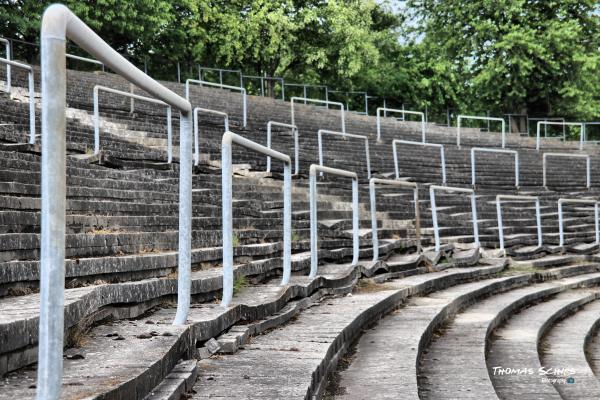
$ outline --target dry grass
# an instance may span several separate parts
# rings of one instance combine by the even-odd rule
[[[393,289],[390,284],[382,283],[377,283],[372,279],[360,279],[357,284],[354,290],[354,293],[371,293],[389,290]]]

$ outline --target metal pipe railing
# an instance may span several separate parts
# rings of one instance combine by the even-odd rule
[[[457,116],[457,147],[461,147],[460,143],[461,127],[461,120],[464,119],[478,120],[491,121],[496,121],[501,122],[502,126],[502,148],[506,148],[506,138],[505,121],[503,118],[491,117],[476,116],[462,115]]]
[[[416,142],[396,139],[392,141],[392,145],[396,178],[396,179],[400,179],[398,158],[397,151],[397,145],[400,144],[412,145],[426,147],[432,147],[440,149],[440,157],[442,180],[442,185],[445,185],[447,181],[446,178],[446,165],[445,160],[444,145],[435,143],[430,143]]]
[[[167,147],[168,159],[167,163],[172,163],[173,154],[172,153],[172,126],[171,117],[172,115],[171,106],[164,102],[157,99],[134,94],[130,92],[122,91],[99,85],[93,87],[93,113],[94,135],[94,156],[100,153],[100,127],[99,104],[99,92],[101,91],[119,95],[133,99],[141,100],[155,104],[166,106],[167,110],[167,132],[168,142]]]
[[[558,207],[559,229],[559,246],[564,246],[564,227],[563,208],[563,204],[590,204],[594,206],[594,212],[595,234],[595,244],[600,244],[600,236],[599,213],[598,200],[586,199],[574,199],[560,198],[558,201]]]
[[[276,126],[283,127],[291,129],[294,139],[294,157],[295,171],[294,175],[299,175],[299,138],[298,129],[295,125],[277,122],[275,121],[269,121],[267,124],[267,148],[271,149],[272,130],[272,126]],[[271,172],[271,157],[267,155],[267,172]]]
[[[539,151],[540,147],[540,140],[541,126],[544,125],[544,126],[553,125],[563,126],[563,140],[566,140],[566,134],[564,130],[567,126],[580,126],[580,143],[579,150],[583,150],[583,146],[585,138],[584,127],[583,123],[578,122],[550,121],[537,121],[536,138],[536,150]]]
[[[496,198],[497,220],[498,221],[499,241],[500,250],[504,250],[504,242],[503,225],[502,210],[501,206],[503,201],[534,201],[536,210],[536,219],[538,242],[538,247],[542,247],[543,242],[541,220],[540,203],[538,197],[534,196],[510,195],[497,195]]]
[[[285,87],[284,79],[280,77],[262,76],[246,75],[242,75],[242,83],[244,79],[251,80],[260,80],[261,96],[265,97],[265,80],[268,81],[279,82],[281,89],[281,100],[285,100],[285,90],[284,85]],[[246,87],[243,83],[241,87]]]
[[[543,153],[543,187],[547,189],[547,158],[550,157],[576,158],[582,158],[586,159],[586,185],[587,189],[591,189],[591,156],[586,154],[561,153]]]
[[[234,283],[233,270],[233,213],[232,190],[232,143],[280,160],[284,163],[284,186],[283,191],[284,199],[283,222],[283,270],[282,285],[288,285],[291,274],[291,217],[292,213],[291,206],[291,197],[292,193],[291,186],[291,160],[289,156],[261,145],[229,131],[222,136],[222,206],[223,228],[223,293],[221,306],[228,307],[233,297],[233,287]]]
[[[541,121],[559,121],[566,122],[565,118],[561,117],[529,117],[528,120],[528,124],[532,122]],[[544,125],[544,137],[548,137],[547,134],[547,125]],[[563,125],[563,137],[566,137],[566,126]],[[530,131],[529,125],[528,126],[528,136]]]
[[[29,140],[29,144],[35,144],[35,96],[34,79],[34,75],[33,68],[29,65],[14,61],[8,59],[0,58],[0,63],[4,64],[8,66],[13,66],[18,68],[25,69],[28,73],[28,80],[29,102],[29,125],[30,131]],[[7,86],[11,84],[8,82]],[[10,85],[8,91],[10,92]],[[11,71],[6,71],[9,73]]]
[[[417,183],[396,180],[371,178],[369,182],[371,216],[373,252],[373,261],[377,261],[379,258],[379,252],[378,231],[376,211],[376,184],[392,185],[404,188],[409,188],[413,190],[413,199],[415,207],[415,226],[417,245],[417,251],[421,253],[420,213],[419,204],[418,187]]]
[[[357,95],[361,95],[362,98],[363,96],[364,102],[364,112],[358,112],[356,113],[361,114],[368,115],[368,99],[369,97],[367,92],[361,91],[343,91],[329,90],[329,88],[326,88],[327,92],[329,93],[333,93],[344,94],[346,98],[346,110],[350,112],[349,103],[349,99],[351,94]]]
[[[309,99],[308,98],[307,88],[324,89],[326,90],[324,91],[325,97],[325,101],[329,101],[328,91],[328,87],[323,85],[300,84],[294,83],[286,83],[285,82],[284,87],[299,87],[303,88],[303,96],[300,98],[305,99]],[[305,106],[308,102],[305,100],[304,102]],[[328,109],[328,104],[327,107]]]
[[[309,199],[310,207],[310,227],[311,267],[309,276],[313,278],[316,277],[318,268],[318,231],[317,208],[317,172],[322,172],[352,179],[352,210],[353,216],[352,220],[353,228],[353,253],[352,266],[357,265],[358,263],[360,249],[359,238],[359,213],[358,190],[358,177],[356,173],[349,171],[312,164],[310,167],[309,179],[310,195]]]
[[[321,104],[334,105],[340,107],[341,117],[341,125],[342,131],[345,135],[346,130],[345,127],[345,120],[344,105],[339,102],[330,101],[326,100],[312,99],[304,97],[293,97],[290,99],[291,107],[291,124],[298,126],[295,122],[294,103],[296,101],[304,101],[304,105],[308,102]]]
[[[9,40],[4,38],[0,38],[0,42],[5,44],[5,58],[6,60],[10,60],[12,59],[11,50],[11,44]],[[7,92],[11,93],[11,66],[10,64],[6,64],[6,84]]]
[[[478,152],[498,153],[507,154],[514,154],[515,174],[515,187],[519,188],[519,156],[516,150],[497,149],[489,148],[484,148],[472,147],[471,150],[471,166],[472,182],[472,186],[476,186],[476,162],[475,153]]]
[[[526,122],[526,133],[528,137],[530,131],[529,126],[529,122],[530,120],[528,114],[518,114],[508,113],[510,114],[505,114],[503,115],[507,117],[508,123],[508,135],[512,134],[512,120],[513,118],[524,117]]]
[[[392,108],[379,107],[376,111],[377,136],[377,140],[380,141],[381,139],[381,118],[380,113],[383,111],[386,117],[388,112],[395,113],[401,113],[404,121],[405,119],[405,114],[417,115],[421,116],[421,120],[422,142],[425,143],[426,141],[426,134],[425,113],[417,111],[412,111],[401,109],[390,109]]]
[[[240,91],[242,95],[243,119],[243,127],[246,128],[247,126],[247,92],[243,87],[239,87],[217,83],[191,79],[186,79],[185,89],[186,99],[190,99],[189,95],[190,87],[190,83],[196,83],[202,86],[209,86],[218,87],[224,89],[228,89],[236,91]]]
[[[476,246],[479,247],[479,238],[477,218],[476,198],[474,190],[466,188],[450,187],[445,186],[431,185],[429,190],[434,234],[435,242],[435,251],[439,251],[441,247],[438,222],[437,219],[437,211],[435,197],[435,190],[454,193],[465,193],[470,194],[471,200],[471,204],[472,220],[474,241]]]
[[[338,136],[342,136],[344,139],[349,138],[353,138],[357,139],[364,140],[365,145],[366,159],[367,172],[368,172],[367,178],[370,179],[371,178],[370,157],[369,144],[368,137],[363,135],[359,135],[341,132],[323,129],[319,129],[317,133],[318,137],[318,145],[319,165],[323,167],[323,151],[322,138],[323,134]],[[323,172],[321,172],[319,176],[323,176]]]
[[[89,58],[79,56],[71,54],[66,54],[66,58],[68,58],[93,64],[99,65],[102,67],[102,71],[105,71],[105,67],[103,63],[97,60]]]
[[[60,398],[63,353],[64,325],[64,309],[66,198],[66,39],[69,38],[112,70],[152,95],[181,111],[179,195],[178,303],[174,324],[186,323],[190,303],[191,273],[192,132],[192,108],[189,102],[146,75],[114,50],[64,5],[54,4],[47,8],[41,21],[42,121],[41,210],[40,307],[37,382],[37,400],[56,400]]]
[[[199,80],[204,82],[203,71],[211,71],[218,72],[219,74],[219,84],[223,85],[223,73],[233,73],[239,75],[240,84],[239,88],[243,88],[243,77],[242,72],[241,70],[233,69],[229,69],[215,68],[199,66],[198,67]]]
[[[193,111],[194,135],[194,153],[195,151],[194,160],[194,165],[198,167],[200,160],[200,152],[199,148],[200,144],[199,131],[199,125],[198,116],[199,112],[221,116],[223,116],[224,120],[224,130],[225,132],[229,131],[228,114],[224,112],[208,109],[199,107],[195,107]]]

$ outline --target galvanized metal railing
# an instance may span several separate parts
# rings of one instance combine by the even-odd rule
[[[363,91],[343,91],[331,90],[327,87],[326,89],[328,93],[328,97],[329,99],[329,94],[344,94],[346,99],[346,111],[350,111],[349,105],[349,101],[350,95],[354,94],[355,95],[360,95],[363,97],[364,101],[364,111],[362,112],[357,112],[358,114],[367,115],[368,115],[368,93]]]
[[[415,226],[417,245],[417,252],[421,252],[420,214],[419,203],[418,187],[417,183],[396,180],[386,179],[371,178],[369,182],[371,216],[372,233],[373,253],[373,261],[377,261],[379,258],[379,253],[378,230],[376,211],[376,184],[391,185],[403,188],[408,188],[413,190],[413,197],[415,213]]]
[[[223,85],[223,73],[231,73],[235,74],[239,76],[240,84],[239,88],[243,88],[243,78],[241,70],[233,69],[212,68],[210,67],[198,66],[198,75],[200,81],[205,81],[203,74],[204,71],[211,71],[219,73],[219,84]]]
[[[325,101],[329,101],[328,91],[328,87],[323,85],[300,84],[294,83],[285,83],[284,86],[287,87],[302,87],[303,89],[303,94],[302,99],[305,99],[304,104],[307,104],[308,95],[307,90],[308,88],[321,89],[325,89],[324,91],[325,97]]]
[[[519,156],[516,150],[497,149],[489,148],[484,148],[472,147],[471,150],[471,166],[472,182],[472,186],[476,186],[476,162],[475,153],[478,152],[496,153],[509,154],[514,154],[515,174],[515,187],[519,188]]]
[[[35,144],[35,96],[34,79],[34,75],[33,68],[29,65],[10,60],[8,59],[0,58],[0,64],[4,64],[8,66],[12,66],[23,69],[28,71],[28,80],[29,102],[29,125],[30,131],[29,140],[29,144]],[[11,89],[10,82],[8,82],[7,85],[9,93]],[[7,73],[10,74],[10,70],[7,69]]]
[[[66,58],[72,59],[89,63],[97,65],[99,65],[102,67],[102,71],[105,71],[105,67],[103,63],[97,60],[85,57],[83,57],[71,54],[66,54]]]
[[[4,38],[0,38],[0,43],[4,43],[5,45],[5,58],[6,60],[10,60],[12,59],[11,50],[11,45],[10,41]],[[10,94],[11,88],[11,66],[10,64],[6,64],[6,84],[7,90]]]
[[[192,108],[189,102],[166,88],[138,69],[115,51],[65,6],[56,4],[47,8],[43,16],[41,26],[42,116],[41,228],[40,285],[40,306],[37,385],[37,400],[56,400],[60,398],[63,352],[64,316],[66,175],[66,39],[70,38],[83,49],[104,63],[113,71],[164,102],[181,111],[181,124],[179,194],[178,304],[175,324],[186,323],[190,303],[191,273],[192,132]]]
[[[244,79],[249,80],[259,80],[260,84],[261,96],[265,97],[265,81],[279,82],[281,89],[281,100],[285,100],[285,83],[283,78],[279,77],[264,76],[242,75],[242,87],[245,87],[244,82],[243,84]]]
[[[317,274],[318,266],[318,230],[317,207],[317,173],[322,172],[352,179],[352,205],[353,245],[353,254],[352,265],[358,265],[360,248],[359,247],[359,218],[358,185],[358,177],[356,173],[349,171],[312,164],[310,167],[309,179],[310,195],[309,199],[310,205],[310,233],[311,255],[311,267],[309,276],[314,278]]]
[[[295,171],[294,175],[299,175],[299,146],[298,129],[295,125],[273,121],[269,121],[267,124],[267,148],[271,149],[272,129],[273,126],[277,126],[291,129],[292,133],[294,137],[294,157]],[[271,172],[271,157],[267,155],[267,172]]]
[[[543,187],[547,189],[547,158],[550,157],[576,158],[582,158],[586,159],[586,185],[587,189],[591,189],[591,156],[586,154],[561,153],[543,153]]]
[[[100,153],[100,127],[99,104],[99,92],[101,91],[143,101],[165,106],[167,110],[167,143],[168,163],[172,163],[173,154],[172,145],[172,111],[170,105],[162,101],[155,98],[147,97],[99,85],[93,87],[93,113],[94,135],[94,156]]]
[[[435,143],[416,142],[396,139],[392,141],[392,145],[394,161],[395,169],[396,179],[400,179],[398,158],[397,151],[397,145],[400,144],[413,145],[417,146],[439,148],[440,150],[440,157],[442,180],[442,185],[446,185],[446,165],[445,160],[444,145]]]
[[[505,246],[504,239],[503,226],[502,207],[502,202],[515,202],[531,201],[535,202],[536,214],[536,219],[538,242],[538,246],[541,247],[543,243],[542,232],[541,217],[539,197],[533,196],[511,195],[497,195],[496,198],[497,220],[498,222],[499,245],[501,250],[504,250]]]
[[[585,131],[583,123],[577,122],[552,121],[551,121],[537,121],[536,138],[536,150],[539,151],[540,147],[540,140],[541,126],[555,125],[562,126],[565,128],[568,126],[580,126],[580,141],[579,150],[583,150],[583,146],[585,139]],[[566,140],[566,133],[563,128],[563,140]]]
[[[339,102],[330,101],[326,100],[312,99],[304,97],[293,97],[290,99],[291,107],[291,125],[298,125],[295,123],[294,102],[297,101],[304,101],[304,105],[308,102],[312,103],[332,105],[339,106],[341,114],[341,124],[342,132],[344,133],[346,132],[345,125],[345,120],[344,105]]]
[[[223,116],[224,120],[224,130],[225,132],[229,131],[228,113],[219,111],[199,107],[195,107],[193,111],[194,135],[194,153],[195,151],[194,160],[194,164],[195,166],[199,165],[200,160],[199,139],[199,126],[198,115],[200,112],[214,115]]]
[[[232,180],[232,144],[237,144],[246,148],[280,160],[284,163],[284,182],[283,193],[284,199],[283,222],[283,270],[282,285],[288,284],[291,274],[291,217],[292,213],[291,206],[291,160],[289,156],[266,147],[229,131],[223,135],[222,144],[222,206],[223,228],[223,293],[221,306],[228,307],[233,297],[233,286],[234,282],[233,269],[233,225]]]
[[[366,159],[367,172],[368,172],[367,178],[370,179],[371,177],[370,159],[370,155],[368,137],[363,135],[359,135],[341,132],[323,129],[319,129],[317,133],[318,137],[318,145],[319,165],[323,167],[323,151],[322,138],[323,134],[338,136],[342,136],[344,139],[349,138],[353,138],[357,139],[364,140],[365,145]],[[323,171],[321,171],[320,176],[323,176]]]
[[[563,204],[580,204],[593,205],[594,207],[595,238],[595,244],[600,244],[600,235],[599,212],[598,200],[588,199],[574,199],[560,198],[558,201],[559,234],[559,246],[564,246],[564,227],[563,208]]]
[[[246,128],[247,126],[247,92],[243,87],[239,87],[217,83],[191,79],[187,79],[185,86],[186,99],[190,100],[189,94],[190,88],[190,83],[195,83],[201,86],[209,86],[238,91],[242,94],[243,120],[243,127]]]
[[[462,115],[457,116],[457,147],[461,147],[460,143],[461,131],[461,120],[466,119],[474,120],[495,121],[501,122],[502,128],[502,148],[505,148],[506,144],[506,136],[505,121],[503,118],[491,117],[476,116]]]
[[[439,251],[441,247],[440,237],[437,216],[437,212],[435,196],[435,191],[441,191],[453,193],[466,193],[470,195],[471,201],[471,205],[472,219],[474,242],[476,246],[480,246],[479,239],[477,217],[476,198],[474,190],[465,188],[431,185],[429,190],[433,225],[435,242],[435,251]]]
[[[422,142],[425,143],[426,141],[426,134],[425,113],[417,111],[412,111],[401,109],[394,109],[382,107],[378,107],[376,111],[377,136],[377,140],[380,141],[381,139],[381,112],[383,112],[386,117],[388,112],[395,113],[401,113],[404,119],[405,114],[417,115],[421,116],[421,120]]]

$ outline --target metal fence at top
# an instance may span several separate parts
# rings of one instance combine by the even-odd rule
[[[317,134],[318,136],[318,147],[319,165],[323,167],[323,149],[322,138],[323,134],[326,134],[336,136],[340,136],[343,138],[350,138],[362,140],[364,141],[366,157],[367,177],[369,179],[371,178],[370,157],[369,144],[368,137],[363,135],[359,135],[329,130],[324,129],[320,129]],[[321,171],[320,175],[323,176],[323,171]]]
[[[307,98],[303,97],[293,97],[290,99],[291,109],[291,124],[298,126],[295,122],[294,101],[304,101],[305,105],[307,102],[319,104],[334,105],[340,107],[341,119],[341,128],[344,135],[346,131],[345,126],[345,116],[344,107],[343,103],[325,100]]]
[[[403,122],[405,119],[405,114],[418,115],[421,117],[421,124],[422,142],[425,143],[426,141],[425,115],[423,112],[406,110],[402,109],[394,109],[382,107],[378,107],[376,111],[377,138],[379,142],[381,139],[381,117],[380,113],[383,112],[386,117],[388,112],[393,113],[401,113]]]
[[[295,169],[294,176],[299,174],[299,137],[298,129],[295,125],[277,122],[275,121],[268,121],[267,126],[267,148],[271,149],[272,129],[273,126],[277,126],[291,129],[294,140],[294,159]],[[271,172],[271,157],[267,155],[267,172]]]
[[[580,142],[579,149],[583,151],[583,146],[585,138],[584,127],[583,123],[577,122],[568,122],[546,121],[537,121],[536,138],[536,150],[539,151],[540,149],[540,141],[541,127],[542,125],[547,126],[552,125],[559,126],[563,126],[563,141],[566,141],[566,133],[564,129],[568,126],[580,126]]]
[[[445,185],[447,181],[446,178],[446,168],[444,146],[443,144],[431,143],[416,142],[396,139],[392,141],[392,146],[396,179],[400,178],[399,164],[398,159],[397,145],[402,144],[416,146],[438,148],[440,149],[440,163],[442,179],[442,185]]]
[[[222,116],[224,120],[224,132],[230,131],[229,130],[228,113],[199,107],[195,107],[193,111],[194,135],[194,149],[195,153],[194,160],[194,165],[198,167],[200,160],[200,149],[199,124],[198,117],[200,112],[213,115]]]
[[[364,105],[364,111],[361,112],[357,111],[358,114],[368,115],[368,99],[369,97],[367,92],[359,91],[349,91],[335,90],[331,90],[327,87],[328,98],[332,98],[328,94],[343,94],[345,97],[346,110],[350,111],[349,103],[351,95],[360,95],[363,97]]]
[[[201,86],[210,86],[237,91],[241,93],[242,97],[243,119],[243,127],[246,128],[247,126],[247,94],[245,88],[239,87],[217,83],[191,79],[186,79],[185,89],[186,99],[190,100],[190,83],[198,84]]]
[[[586,160],[586,186],[589,190],[591,186],[591,156],[586,154],[561,153],[543,153],[543,187],[547,189],[547,158],[550,157],[575,158],[582,158]]]
[[[227,69],[207,67],[202,66],[198,66],[198,80],[201,81],[208,82],[206,79],[206,71],[214,72],[218,73],[219,77],[219,84],[222,85],[225,83],[223,77],[224,73],[235,74],[239,76],[239,88],[243,88],[243,80],[242,71],[238,69]]]
[[[538,197],[533,196],[511,195],[497,195],[496,198],[497,220],[498,225],[499,245],[501,250],[505,249],[504,234],[502,207],[502,202],[516,202],[531,201],[535,202],[537,235],[538,239],[538,247],[542,247],[543,242],[541,220],[540,203]]]
[[[515,187],[519,188],[519,156],[517,151],[513,150],[501,149],[486,148],[482,148],[472,147],[471,150],[471,166],[472,182],[472,186],[476,186],[476,152],[494,153],[507,154],[511,154],[514,156],[515,174]]]
[[[62,370],[64,329],[65,238],[66,224],[66,85],[66,38],[71,39],[81,47],[110,68],[150,94],[181,111],[179,199],[178,303],[175,323],[182,324],[186,321],[190,303],[191,275],[192,131],[192,108],[189,102],[163,86],[142,72],[115,51],[65,6],[56,4],[47,8],[43,16],[41,25],[42,115],[42,138],[41,208],[40,305],[37,387],[37,399],[57,400],[60,396]]]
[[[167,143],[168,163],[172,163],[173,156],[172,135],[172,110],[170,105],[158,99],[134,94],[129,92],[122,91],[99,85],[93,87],[93,113],[94,135],[94,155],[98,155],[100,151],[100,127],[99,104],[99,92],[101,91],[143,101],[165,106],[167,110]]]
[[[318,230],[317,207],[317,172],[323,172],[327,174],[335,175],[352,179],[352,214],[353,236],[353,256],[351,265],[358,265],[360,249],[359,238],[359,213],[358,190],[358,178],[356,173],[349,171],[312,164],[310,167],[309,180],[310,226],[310,236],[311,260],[310,277],[316,277],[318,268]]]
[[[6,60],[10,60],[12,59],[11,52],[11,45],[10,41],[4,38],[0,38],[0,43],[5,43],[5,58]],[[11,90],[11,65],[7,63],[6,66],[6,83],[7,91],[10,92]]]
[[[505,148],[506,144],[506,135],[505,122],[503,118],[489,117],[478,116],[462,115],[457,116],[457,147],[461,147],[460,141],[461,133],[461,121],[464,119],[477,120],[490,121],[494,121],[501,122],[502,130],[501,135],[502,133],[502,148]]]
[[[264,97],[266,92],[265,89],[265,82],[273,82],[273,90],[275,84],[279,82],[281,94],[281,100],[285,100],[285,84],[284,79],[279,77],[263,76],[246,75],[242,75],[242,83],[243,81],[242,87],[246,87],[245,85],[247,80],[258,80],[260,83],[260,95]]]
[[[379,258],[379,251],[378,230],[376,204],[376,184],[390,185],[413,190],[413,197],[415,217],[415,229],[417,245],[417,253],[421,252],[420,212],[419,206],[418,183],[397,180],[385,179],[371,178],[369,183],[371,218],[372,233],[373,255],[373,261],[377,261]]]
[[[29,65],[21,63],[11,60],[0,58],[0,64],[4,64],[8,66],[12,66],[26,70],[28,74],[29,118],[29,125],[30,131],[29,140],[29,144],[35,144],[36,133],[35,122],[35,102],[34,75],[33,68]],[[10,94],[10,80],[7,85]],[[10,74],[10,70],[6,71]]]
[[[564,227],[563,208],[563,204],[571,204],[594,205],[594,214],[595,236],[595,243],[596,245],[600,244],[599,210],[598,201],[590,199],[574,199],[560,198],[558,201],[559,234],[559,246],[564,246]]]
[[[306,100],[309,99],[308,94],[308,89],[314,89],[323,90],[324,88],[325,101],[329,101],[328,92],[328,87],[323,85],[305,84],[290,83],[286,83],[285,82],[284,87],[288,87],[292,88],[297,87],[301,87],[303,90],[303,95],[301,96],[296,96],[303,99],[306,99],[304,102],[305,105],[307,102]]]
[[[221,303],[222,307],[228,307],[233,297],[234,274],[233,267],[233,230],[232,175],[232,143],[280,160],[284,163],[284,184],[283,193],[284,199],[283,222],[283,270],[282,285],[288,284],[291,274],[291,235],[292,229],[291,225],[292,205],[291,196],[292,192],[291,185],[291,160],[289,156],[266,147],[228,131],[223,135],[222,144],[222,206],[223,228],[223,294]]]

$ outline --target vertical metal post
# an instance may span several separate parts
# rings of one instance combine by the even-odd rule
[[[504,245],[503,226],[502,219],[501,200],[497,197],[496,202],[497,217],[498,225],[499,245],[501,250],[504,250]]]
[[[176,325],[185,324],[189,313],[191,298],[191,248],[192,226],[192,137],[192,126],[193,122],[192,110],[185,113],[180,111],[180,136],[179,151],[180,155],[179,176],[179,224],[178,247],[178,283],[177,310],[174,322]]]
[[[328,87],[325,87],[325,100],[328,101],[329,101],[329,91]],[[329,109],[329,104],[326,104],[326,108]]]
[[[232,144],[230,140],[224,136],[222,143],[222,159],[221,163],[222,171],[222,216],[223,234],[222,241],[223,263],[223,292],[221,306],[226,307],[230,304],[233,296],[233,245],[232,234],[233,230],[232,207]]]
[[[6,68],[6,83],[8,94],[9,92],[10,94],[12,85],[11,84],[11,65],[7,63]],[[11,42],[7,40],[5,43],[6,59],[11,61],[12,57],[11,46]]]
[[[260,77],[261,91],[261,96],[264,97],[265,95],[264,90],[265,92],[264,83],[264,77]]]
[[[380,141],[381,139],[381,128],[380,113],[381,109],[379,108],[377,108],[376,113],[376,117],[377,135],[377,141]],[[384,109],[385,111],[385,108]]]
[[[322,130],[319,130],[318,133],[318,151],[319,165],[322,166],[323,166],[323,159],[322,140]],[[321,170],[320,175],[321,176],[323,176],[323,172]]]
[[[558,204],[558,209],[559,229],[559,246],[563,247],[564,243],[563,220],[562,203],[559,199]]]
[[[64,30],[59,38],[48,34],[49,26],[42,24],[41,45],[42,97],[42,163],[41,186],[41,236],[40,275],[40,306],[38,352],[37,400],[56,400],[60,398],[63,362],[64,308],[65,252],[66,176],[66,40]]]
[[[172,163],[173,156],[172,135],[172,110],[170,105],[168,106],[167,107],[167,135],[168,141],[167,145],[168,157],[168,164]]]
[[[370,158],[370,154],[368,138],[366,138],[365,141],[366,160],[366,163],[368,175],[368,179],[372,178],[371,177],[371,171]]]
[[[222,84],[223,84],[223,71],[221,70],[219,70],[219,83]]]
[[[446,185],[447,181],[446,176],[446,170],[445,155],[444,146],[442,145],[440,145],[440,153],[442,169],[442,179],[443,185]]]
[[[472,182],[471,184],[474,188],[476,184],[476,167],[475,148],[472,148],[471,151],[471,180]]]
[[[476,195],[474,191],[471,195],[472,218],[473,225],[474,239],[475,244],[478,248],[480,246],[478,229],[477,212]]]
[[[591,158],[589,155],[586,159],[586,183],[587,189],[590,189],[591,187]]]
[[[147,59],[144,59],[144,73],[147,74]]]
[[[311,260],[311,265],[309,277],[313,278],[316,277],[318,266],[318,244],[317,199],[317,189],[316,174],[311,171],[309,178],[309,195],[310,217],[310,238]]]
[[[539,199],[536,199],[536,218],[538,237],[538,246],[541,247],[543,243],[542,230],[541,220],[540,203]]]
[[[461,116],[458,116],[457,121],[457,146],[460,150],[460,134],[461,120]]]
[[[281,79],[281,100],[285,101],[285,85],[283,79]]]
[[[181,83],[181,76],[180,63],[178,60],[177,65],[177,79],[178,83]]]
[[[354,266],[358,264],[360,250],[359,233],[359,193],[358,178],[352,180],[352,197],[353,205],[352,203],[353,215],[353,254],[352,265]]]
[[[372,231],[371,236],[372,236],[373,254],[373,261],[377,261],[379,258],[378,230],[378,226],[376,214],[376,204],[375,183],[372,179],[369,184],[370,201],[371,221],[371,227]]]
[[[29,113],[30,133],[29,144],[34,144],[35,142],[36,127],[35,118],[35,103],[34,80],[34,74],[33,69],[28,71],[29,100]],[[7,73],[10,73],[10,70],[7,70]]]
[[[307,88],[305,84],[303,87],[303,97],[306,99],[307,97]],[[304,99],[304,103],[306,106],[306,100],[305,101]]]
[[[435,245],[435,251],[439,251],[440,249],[440,241],[438,224],[437,217],[437,212],[435,198],[435,193],[433,187],[430,187],[430,200],[432,217],[432,221],[434,233]]]
[[[420,208],[419,204],[418,185],[414,190],[413,200],[415,205],[415,225],[417,245],[417,253],[421,253],[422,249],[421,245],[421,241],[420,218]]]
[[[594,210],[595,230],[595,242],[596,244],[600,244],[600,231],[599,212],[599,207],[597,201],[594,205]]]
[[[520,186],[519,177],[520,176],[519,169],[519,155],[518,151],[515,151],[515,186],[518,188]]]
[[[284,232],[283,235],[284,246],[283,253],[283,268],[282,285],[288,285],[291,275],[291,251],[292,229],[291,219],[292,217],[292,199],[291,172],[291,163],[286,162],[284,165],[284,185],[283,192],[284,196],[283,227]]]
[[[365,115],[369,116],[368,111],[368,96],[366,92],[365,92],[364,96],[365,106]]]
[[[94,155],[98,155],[100,150],[100,130],[99,107],[98,88],[96,85],[93,90],[93,113],[94,135]]]
[[[133,114],[135,110],[135,101],[133,97],[130,97],[130,113]],[[134,87],[133,83],[130,83],[130,93],[133,94],[134,94]]]
[[[293,128],[294,140],[294,157],[295,171],[295,175],[299,175],[299,132],[296,126]]]

